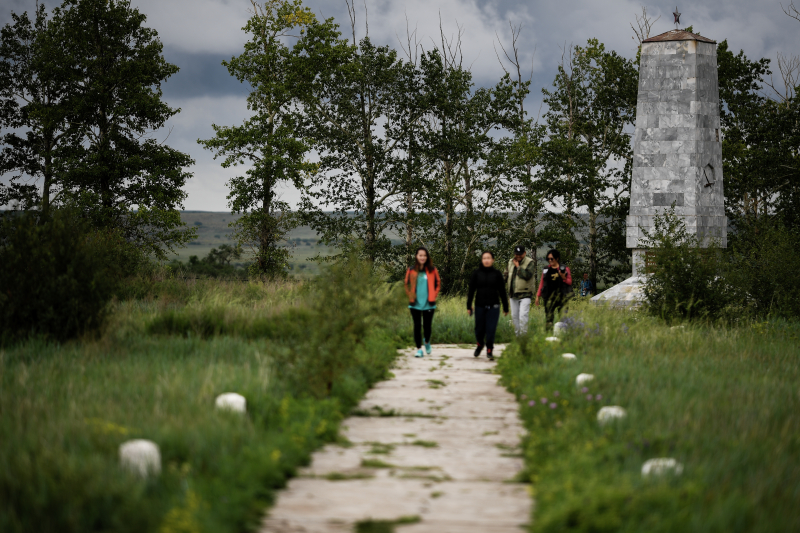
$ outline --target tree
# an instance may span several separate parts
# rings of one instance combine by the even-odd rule
[[[528,117],[525,105],[532,77],[532,67],[527,79],[523,75],[519,47],[517,42],[522,28],[510,23],[511,37],[511,46],[509,50],[500,44],[506,60],[510,65],[510,73],[498,53],[498,59],[505,72],[515,78],[514,105],[518,115],[513,137],[499,140],[500,154],[498,163],[509,181],[504,197],[506,209],[517,214],[514,218],[509,219],[506,229],[498,238],[498,246],[502,249],[507,250],[516,245],[525,245],[534,264],[534,272],[539,270],[537,251],[548,236],[544,230],[546,208],[549,198],[547,189],[537,169],[541,156],[541,145],[544,134],[544,127]]]
[[[166,258],[166,251],[191,239],[195,233],[181,222],[178,209],[186,196],[182,188],[191,175],[183,169],[194,162],[189,156],[156,141],[152,135],[178,112],[162,101],[161,84],[179,69],[161,56],[163,47],[154,29],[143,27],[146,17],[125,0],[66,0],[49,25],[50,37],[61,44],[49,61],[58,66],[58,80],[76,91],[70,96],[67,113],[71,131],[80,141],[63,161],[64,179],[70,184],[69,197],[98,228],[120,228],[125,238],[161,258]]]
[[[456,37],[448,39],[441,32],[441,46],[423,55],[420,62],[426,105],[426,111],[420,133],[428,177],[423,199],[426,227],[420,229],[420,237],[435,253],[442,277],[442,289],[445,293],[463,290],[481,249],[497,243],[497,235],[506,228],[509,222],[502,199],[508,182],[503,175],[504,167],[503,143],[490,134],[493,130],[508,130],[518,127],[518,115],[515,105],[516,86],[507,74],[493,87],[475,89],[471,72],[464,67],[460,31]]]
[[[768,222],[773,218],[781,218],[790,227],[800,224],[800,133],[800,100],[790,90],[782,97],[769,97],[765,92],[765,78],[771,75],[770,60],[765,58],[755,61],[749,60],[742,51],[735,55],[730,51],[727,40],[719,44],[717,52],[721,109],[722,142],[727,214],[733,226],[741,228]]]
[[[318,171],[309,175],[302,209],[305,221],[320,234],[322,243],[338,247],[346,255],[361,242],[363,257],[374,263],[387,263],[392,255],[392,244],[385,232],[403,218],[397,209],[397,197],[405,190],[399,149],[408,129],[423,112],[419,109],[408,109],[406,98],[415,73],[389,46],[375,46],[368,35],[357,41],[355,9],[348,3],[351,19],[352,43],[343,40],[337,26],[331,20],[310,29],[299,45],[304,59],[298,63],[298,76],[305,79],[301,100],[306,113],[305,134],[320,156]]]
[[[29,19],[27,12],[20,15],[12,13],[13,24],[7,24],[0,32],[0,126],[4,131],[0,156],[0,174],[10,174],[9,185],[0,185],[0,206],[16,202],[22,210],[38,208],[44,219],[48,217],[51,205],[65,189],[66,185],[63,180],[64,162],[75,141],[67,116],[67,102],[74,94],[75,86],[66,80],[50,59],[61,46],[48,29],[52,24],[48,20],[44,5],[37,5],[34,21]]]
[[[625,218],[628,214],[632,152],[628,131],[633,124],[636,105],[638,76],[633,62],[605,49],[596,39],[590,39],[585,47],[570,47],[559,67],[552,91],[542,89],[549,109],[545,116],[548,137],[542,146],[542,171],[554,198],[559,197],[563,211],[558,222],[572,233],[573,243],[581,242],[576,230],[583,227],[587,228],[586,243],[581,248],[586,259],[590,278],[596,287],[598,278],[608,282],[617,282],[630,272],[630,255],[624,244]],[[582,210],[586,212],[585,218],[578,215]]]
[[[239,81],[248,83],[252,89],[248,98],[248,108],[254,115],[240,126],[212,126],[216,134],[213,139],[197,141],[204,147],[215,152],[215,158],[224,157],[223,168],[250,163],[251,167],[245,173],[230,180],[229,204],[233,213],[245,213],[233,224],[240,245],[251,246],[256,261],[253,266],[256,274],[270,277],[285,275],[289,252],[281,243],[289,231],[296,226],[296,220],[286,203],[279,200],[276,189],[281,182],[288,182],[302,188],[304,175],[314,171],[316,166],[304,160],[309,147],[299,138],[294,80],[296,53],[284,43],[284,39],[291,36],[294,29],[303,34],[308,26],[316,23],[316,19],[299,0],[268,0],[263,6],[252,0],[252,15],[244,29],[251,37],[241,55],[223,63]]]

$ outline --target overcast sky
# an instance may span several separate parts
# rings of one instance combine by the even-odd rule
[[[375,42],[398,47],[398,37],[406,34],[406,17],[424,43],[437,36],[440,15],[446,33],[454,34],[459,26],[464,30],[464,49],[466,64],[471,64],[477,85],[493,86],[502,74],[493,46],[499,37],[508,45],[510,21],[523,27],[520,41],[524,59],[533,69],[532,93],[528,107],[535,115],[541,101],[541,89],[551,85],[564,45],[581,44],[593,37],[626,57],[635,56],[635,43],[630,25],[641,12],[642,0],[529,0],[367,0],[370,36]],[[182,110],[168,122],[172,130],[167,143],[195,158],[194,176],[186,186],[188,197],[184,206],[186,210],[228,211],[226,181],[242,168],[226,170],[196,143],[196,139],[212,137],[211,124],[232,125],[240,123],[247,115],[245,100],[249,88],[229,76],[221,61],[241,52],[246,36],[242,29],[248,17],[249,0],[132,0],[132,4],[147,15],[147,25],[156,29],[163,43],[166,60],[179,66],[181,70],[164,85],[164,97],[167,103]],[[800,24],[782,13],[780,0],[696,0],[679,6],[682,28],[693,24],[694,30],[719,42],[727,38],[732,50],[743,49],[750,59],[765,57],[775,60],[777,53],[800,54]],[[344,0],[306,0],[306,4],[321,18],[334,17],[342,26],[349,25]],[[655,35],[674,28],[672,13],[675,5],[663,4],[645,4],[649,14],[659,18],[650,34]],[[10,21],[10,12],[34,11],[35,0],[1,0],[0,25]],[[286,190],[283,198],[293,204],[297,196],[296,191]],[[364,0],[359,0],[359,17],[364,20]],[[61,2],[44,1],[49,9]]]

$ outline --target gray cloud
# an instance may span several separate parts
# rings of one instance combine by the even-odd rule
[[[370,37],[376,42],[399,47],[398,37],[406,34],[406,19],[428,49],[438,37],[440,16],[445,35],[452,36],[462,27],[465,63],[471,65],[477,85],[495,84],[502,72],[493,46],[499,37],[505,45],[509,42],[508,23],[523,24],[520,46],[525,62],[533,68],[532,92],[528,108],[536,112],[541,101],[541,89],[551,85],[564,45],[584,43],[593,36],[623,56],[634,57],[635,47],[630,26],[641,9],[641,1],[562,0],[558,2],[543,0],[367,0]],[[182,112],[171,120],[169,144],[189,153],[196,159],[195,176],[187,186],[188,198],[185,208],[199,210],[226,210],[226,181],[242,169],[223,169],[194,140],[212,136],[211,123],[231,125],[239,123],[248,115],[244,100],[248,89],[230,77],[220,62],[240,52],[247,35],[240,29],[247,23],[249,0],[133,0],[132,4],[148,16],[148,25],[156,29],[164,43],[166,60],[181,66],[181,71],[164,85],[165,98],[170,105],[181,108]],[[800,54],[800,25],[783,14],[779,0],[697,0],[689,5],[680,6],[682,27],[691,25],[702,34],[719,41],[727,38],[733,50],[743,49],[750,58],[768,57],[774,60],[778,52]],[[349,33],[349,21],[344,0],[307,0],[306,4],[320,17],[333,17]],[[653,35],[672,29],[672,5],[647,5],[650,15],[661,17],[654,27]],[[0,24],[10,21],[9,11],[33,10],[34,0],[5,0],[0,13]],[[359,20],[358,37],[364,36],[363,1],[359,0],[357,6]],[[298,195],[287,189],[284,198],[292,202]],[[46,0],[48,8],[58,4]]]

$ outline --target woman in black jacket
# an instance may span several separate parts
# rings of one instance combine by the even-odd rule
[[[475,296],[475,331],[477,342],[477,347],[474,353],[475,358],[479,356],[485,344],[487,351],[487,359],[493,360],[493,348],[496,329],[500,314],[500,306],[502,302],[503,314],[508,316],[509,304],[503,277],[501,272],[493,267],[494,261],[494,254],[489,251],[484,251],[481,257],[481,265],[471,274],[467,303],[468,314],[472,315],[472,301]]]

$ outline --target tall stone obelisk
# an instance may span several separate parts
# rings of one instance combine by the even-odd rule
[[[688,230],[699,237],[704,247],[714,240],[726,247],[727,227],[724,206],[716,42],[705,37],[680,30],[673,30],[643,41],[641,49],[630,207],[627,223],[627,247],[633,249],[633,277],[593,298],[595,302],[634,303],[641,298],[641,280],[645,260],[644,231],[652,232],[654,215],[667,211],[674,203],[677,215],[682,216]]]

